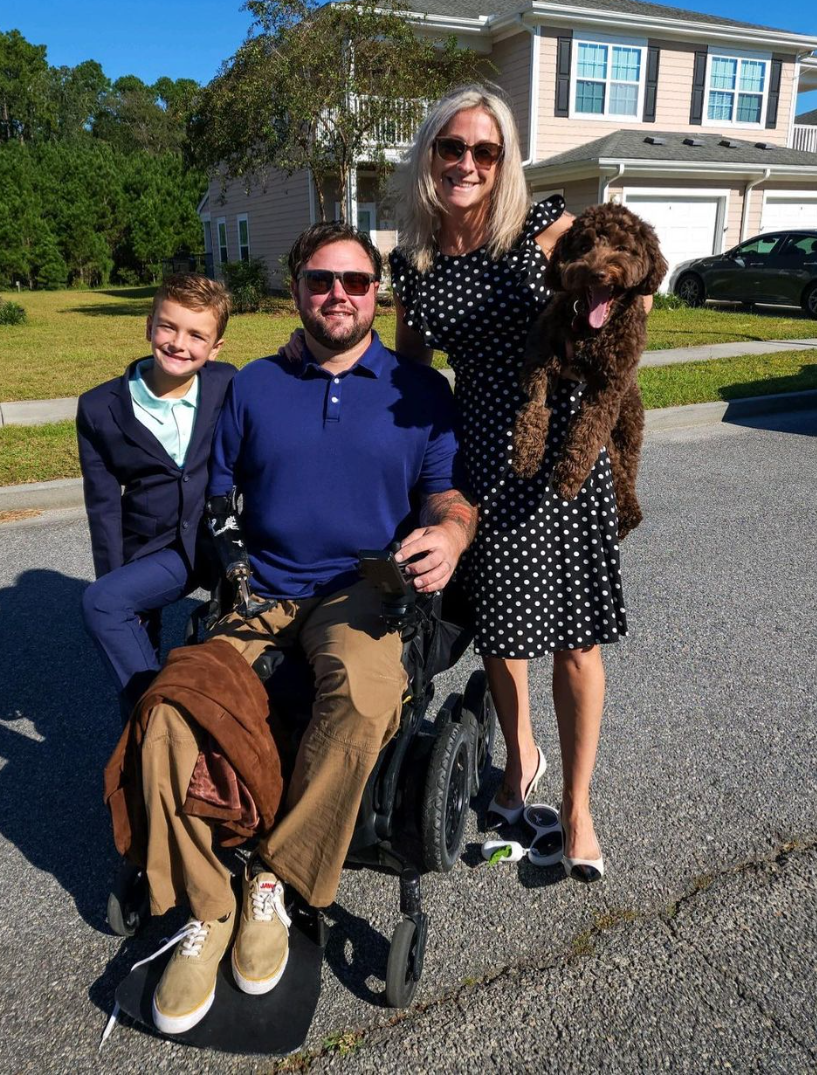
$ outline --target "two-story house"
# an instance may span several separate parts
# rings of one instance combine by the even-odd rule
[[[808,143],[809,121],[795,123],[798,92],[817,88],[817,38],[635,0],[407,0],[416,32],[443,37],[455,33],[460,43],[485,56],[492,66],[489,76],[510,98],[521,136],[525,171],[533,199],[559,191],[572,212],[609,200],[628,205],[656,227],[670,266],[689,258],[719,252],[758,232],[785,227],[817,227],[817,153],[794,146]],[[274,175],[263,189],[230,184],[222,201],[219,181],[214,181],[200,208],[208,250],[212,248],[215,265],[249,255],[265,258],[274,279],[278,278],[279,260],[299,231],[316,219],[316,198],[308,174]],[[350,218],[371,232],[382,249],[388,250],[396,240],[393,222],[371,167],[362,160],[350,196]],[[395,131],[393,156],[410,141],[411,130]],[[333,191],[326,190],[327,205],[334,205]]]

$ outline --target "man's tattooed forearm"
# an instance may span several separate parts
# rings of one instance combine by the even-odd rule
[[[421,513],[421,522],[425,525],[436,525],[452,522],[462,531],[465,549],[472,541],[476,532],[478,517],[478,508],[461,491],[453,489],[442,493],[430,494],[424,502]]]

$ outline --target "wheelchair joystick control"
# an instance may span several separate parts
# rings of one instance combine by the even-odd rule
[[[237,490],[234,486],[228,496],[212,496],[207,500],[205,511],[207,523],[222,569],[228,581],[236,586],[236,599],[233,611],[247,621],[277,607],[277,601],[273,599],[262,601],[252,596],[250,583],[251,575],[250,563],[242,537],[239,518]]]
[[[394,544],[387,550],[359,550],[359,571],[362,577],[370,582],[382,595],[381,616],[389,631],[401,631],[413,623],[416,603],[416,593],[403,570],[394,557]]]

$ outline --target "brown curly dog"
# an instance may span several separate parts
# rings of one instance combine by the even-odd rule
[[[634,489],[643,436],[644,411],[636,379],[637,365],[646,341],[646,316],[642,296],[655,293],[667,270],[654,229],[622,205],[604,204],[586,209],[555,244],[544,280],[555,294],[529,334],[521,381],[531,401],[520,409],[515,423],[512,466],[523,477],[533,477],[542,466],[550,416],[547,405],[548,391],[563,374],[587,383],[579,410],[573,415],[550,479],[551,488],[568,501],[577,496],[605,444],[610,455],[621,539],[640,523],[642,515]]]

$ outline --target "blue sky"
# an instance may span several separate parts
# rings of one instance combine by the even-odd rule
[[[150,84],[163,74],[172,78],[189,77],[207,83],[216,73],[222,61],[231,56],[247,34],[250,21],[248,14],[240,10],[240,0],[113,0],[11,0],[1,0],[0,5],[0,30],[19,29],[30,42],[47,45],[50,64],[73,66],[89,58],[99,61],[110,78],[133,73]],[[678,6],[762,25],[771,25],[817,37],[817,4],[812,0],[778,0],[773,5],[766,0],[674,0]],[[798,111],[817,107],[817,91],[799,97]]]

